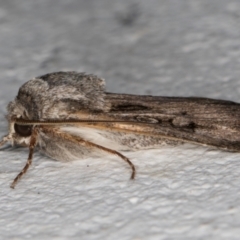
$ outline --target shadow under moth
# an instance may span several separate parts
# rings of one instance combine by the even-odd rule
[[[128,163],[132,170],[131,179],[135,178],[135,167],[129,159],[118,151],[125,150],[157,148],[166,144],[175,144],[187,142],[215,147],[226,150],[240,152],[240,104],[229,101],[192,97],[168,97],[121,94],[105,92],[105,83],[103,79],[91,74],[72,72],[56,72],[34,78],[21,86],[15,100],[8,104],[8,109],[7,119],[9,123],[9,133],[0,141],[0,146],[8,142],[19,145],[29,147],[29,155],[26,165],[13,181],[11,187],[13,188],[32,163],[33,153],[35,148],[52,158],[61,161],[70,161],[88,156],[100,156],[103,152],[115,155]]]

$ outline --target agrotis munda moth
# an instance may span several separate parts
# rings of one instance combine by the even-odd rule
[[[115,155],[130,165],[132,171],[131,179],[135,178],[135,167],[128,158],[123,155],[118,151],[125,150],[155,148],[165,144],[175,144],[187,142],[211,146],[227,150],[240,152],[240,104],[229,101],[200,98],[194,98],[146,96],[110,93],[105,92],[105,84],[104,80],[94,75],[74,72],[58,72],[48,74],[32,79],[20,87],[17,97],[8,106],[7,119],[9,123],[9,133],[0,141],[0,146],[8,142],[19,145],[29,147],[29,155],[26,165],[13,181],[10,187],[14,188],[19,179],[25,174],[31,164],[35,147],[53,159],[64,161],[69,161],[82,158],[86,156],[100,156],[103,152]]]

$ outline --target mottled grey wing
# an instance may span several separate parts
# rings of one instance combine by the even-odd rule
[[[144,123],[143,127],[147,132],[155,135],[171,137],[178,139],[201,144],[213,146],[228,150],[236,151],[240,151],[240,104],[230,101],[218,100],[203,98],[191,98],[169,97],[140,96],[136,95],[117,94],[107,93],[105,99],[111,103],[111,108],[107,115],[117,119],[131,121],[138,123]]]

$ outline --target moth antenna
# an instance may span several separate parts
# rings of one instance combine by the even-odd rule
[[[29,167],[32,163],[32,161],[35,145],[36,147],[37,139],[36,141],[37,134],[36,130],[33,130],[30,141],[29,148],[29,154],[26,164],[22,170],[16,177],[13,181],[11,185],[9,186],[13,189],[14,189],[17,183],[20,179],[27,171]]]
[[[116,123],[137,124],[141,125],[146,124],[146,123],[137,122],[133,121],[121,120],[102,120],[84,119],[75,119],[55,120],[48,120],[44,121],[32,120],[18,119],[14,119],[15,122],[19,125],[40,125],[44,126],[45,125],[49,126],[53,125],[53,126],[69,124],[73,124],[88,123]],[[150,123],[148,123],[148,124],[152,124]]]

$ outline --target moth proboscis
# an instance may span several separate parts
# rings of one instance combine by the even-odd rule
[[[132,162],[118,151],[140,149],[157,148],[167,144],[177,144],[187,142],[211,146],[226,150],[240,152],[240,104],[235,102],[204,98],[165,97],[110,93],[105,92],[105,83],[103,79],[91,74],[72,72],[56,72],[40,76],[29,81],[20,87],[18,94],[14,100],[8,104],[8,110],[7,119],[9,123],[9,132],[0,143],[0,147],[8,142],[15,144],[29,147],[29,155],[26,165],[14,180],[11,186],[13,188],[32,163],[34,149],[37,148],[51,158],[62,161],[69,161],[88,156],[98,156],[104,152],[118,156],[129,164],[132,170],[131,179],[135,177],[135,168]]]

